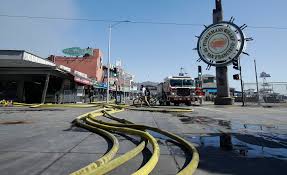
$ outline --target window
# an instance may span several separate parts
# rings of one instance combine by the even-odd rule
[[[178,87],[189,86],[194,86],[194,80],[188,79],[171,79],[170,81],[170,85],[174,87]]]
[[[204,78],[203,81],[203,83],[214,83],[215,82],[215,78],[213,77],[207,77],[209,78]]]

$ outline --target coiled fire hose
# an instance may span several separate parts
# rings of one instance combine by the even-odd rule
[[[149,161],[137,171],[132,174],[136,175],[141,174],[149,174],[153,170],[157,163],[159,159],[160,153],[160,149],[155,138],[149,134],[147,130],[157,132],[170,138],[176,141],[192,154],[192,158],[188,164],[179,172],[176,174],[181,175],[193,174],[198,166],[199,158],[198,153],[196,149],[192,144],[180,137],[167,131],[162,130],[158,128],[142,125],[136,125],[131,122],[124,119],[120,119],[113,116],[112,113],[123,111],[123,107],[114,105],[103,105],[106,107],[80,116],[75,120],[76,125],[88,129],[93,132],[94,129],[98,129],[105,130],[109,132],[122,132],[122,133],[140,136],[142,140],[138,146],[123,155],[118,157],[114,159],[110,159],[114,156],[115,153],[111,154],[114,155],[107,158],[107,155],[110,151],[102,157],[102,158],[75,172],[71,175],[78,175],[105,174],[107,173],[131,159],[141,152],[147,144],[147,142],[151,143],[153,148],[153,153]],[[114,123],[106,122],[96,119],[100,116],[103,116],[116,121],[120,123]]]

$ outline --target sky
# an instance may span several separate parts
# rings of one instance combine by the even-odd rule
[[[169,75],[177,75],[182,67],[194,78],[197,74],[197,66],[202,65],[204,74],[215,74],[215,69],[205,70],[207,66],[204,62],[197,63],[198,53],[192,49],[196,47],[197,40],[195,36],[200,34],[205,27],[201,25],[172,25],[124,23],[115,26],[112,31],[111,54],[111,61],[115,62],[118,58],[122,60],[123,65],[129,72],[134,74],[138,82],[149,80],[159,82]],[[57,17],[66,18],[83,18],[92,19],[140,21],[203,24],[208,25],[212,23],[212,10],[214,6],[214,0],[84,0],[12,0],[1,0],[0,15]],[[235,23],[239,25],[246,24],[250,27],[244,30],[247,37],[253,37],[254,41],[248,43],[246,52],[251,56],[242,55],[241,60],[244,82],[255,82],[254,59],[256,59],[258,72],[265,71],[271,75],[270,81],[286,81],[287,21],[286,0],[275,0],[271,1],[263,0],[223,0],[224,20],[229,20],[231,16],[235,17]],[[62,49],[72,47],[87,47],[100,48],[104,54],[103,61],[107,63],[108,39],[108,26],[113,22],[95,22],[64,20],[14,18],[0,17],[1,28],[0,33],[0,49],[24,49],[45,58],[51,55],[62,55]],[[229,84],[233,87],[239,88],[240,82],[232,79],[232,75],[239,72],[229,66]],[[264,26],[273,27],[285,27],[285,29],[255,28]]]

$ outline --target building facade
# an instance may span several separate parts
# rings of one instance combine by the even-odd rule
[[[111,65],[110,72],[109,84],[110,86],[110,93],[111,93],[113,97],[119,96],[128,97],[132,96],[136,91],[136,83],[135,85],[134,80],[135,76],[133,74],[129,73],[125,70],[119,65],[115,66],[116,65]],[[103,77],[102,77],[104,85],[105,84],[107,84],[108,69],[106,65],[102,68],[104,69]]]
[[[195,78],[196,82],[202,84],[200,85],[203,90],[203,91],[205,94],[205,100],[209,101],[213,101],[217,94],[217,89],[216,76],[208,74],[205,74],[200,77],[202,78]],[[230,88],[230,95],[233,96],[234,96],[234,93],[235,89],[231,87]],[[197,85],[198,87],[198,84]]]
[[[102,81],[103,73],[103,64],[102,66],[103,58],[102,60],[103,55],[100,49],[93,49],[93,55],[85,55],[81,57],[75,57],[57,56],[51,55],[48,59],[58,65],[63,65],[70,68],[74,70],[79,70],[77,71],[82,72],[88,75],[88,77],[92,79],[98,81],[96,82],[100,82]]]
[[[48,60],[28,52],[20,50],[0,50],[0,101],[2,99],[28,103],[43,103],[48,102],[53,103],[76,102],[82,102],[84,99],[86,94],[85,89],[89,89],[93,82],[88,78],[86,74],[62,65],[58,65]]]

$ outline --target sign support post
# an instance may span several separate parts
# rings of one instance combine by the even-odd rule
[[[249,55],[245,50],[246,42],[254,40],[250,37],[246,38],[243,31],[247,26],[246,24],[239,26],[234,23],[235,18],[231,17],[230,21],[223,21],[223,12],[222,7],[221,0],[215,0],[216,7],[213,11],[213,24],[205,27],[203,31],[199,36],[195,36],[198,38],[197,47],[193,50],[197,50],[199,57],[198,62],[203,61],[208,65],[207,70],[212,66],[216,66],[217,96],[214,102],[215,105],[234,105],[234,98],[230,96],[230,92],[228,78],[228,68],[227,66],[233,63],[233,68],[239,71],[240,67],[238,64],[241,54]]]
[[[228,71],[227,66],[219,66],[221,67],[216,67],[216,72],[217,90],[217,96],[215,99],[214,104],[217,105],[233,105],[234,103],[234,99],[230,97],[230,93],[228,79]],[[223,14],[221,0],[215,0],[216,4],[216,8],[213,11],[213,23],[215,24],[221,22],[223,19]]]

